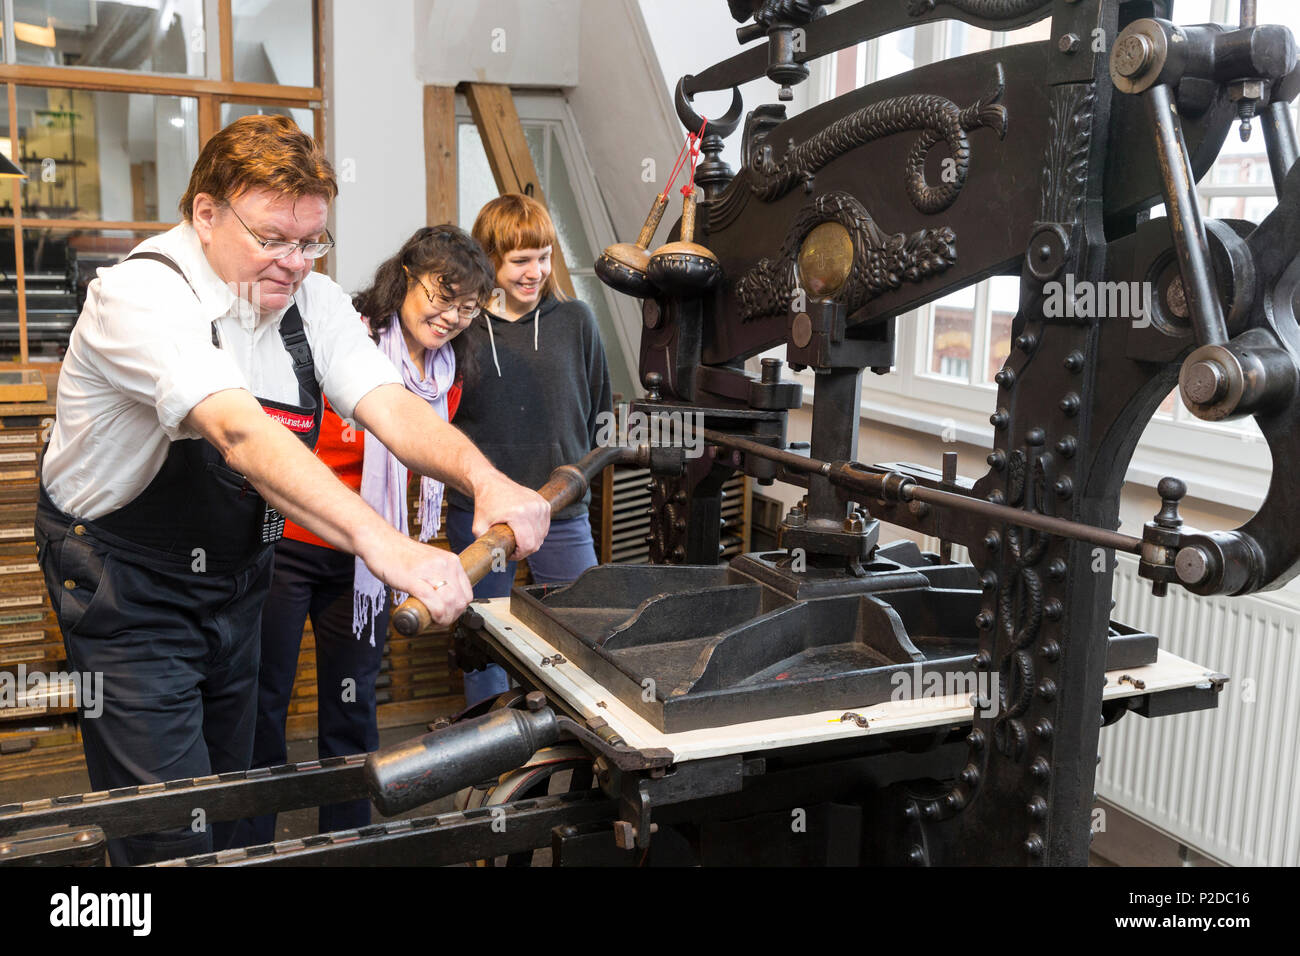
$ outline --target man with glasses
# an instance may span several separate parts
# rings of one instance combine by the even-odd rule
[[[373,346],[346,293],[311,265],[334,245],[325,227],[329,203],[338,192],[332,169],[316,144],[285,117],[252,115],[232,124],[205,144],[181,203],[182,224],[149,240],[92,282],[61,370],[55,424],[44,461],[36,527],[39,560],[63,635],[70,670],[103,677],[99,715],[83,712],[81,724],[91,785],[97,790],[248,769],[255,715],[260,613],[270,577],[272,550],[287,517],[335,546],[359,556],[380,580],[423,601],[440,624],[453,622],[472,598],[470,584],[455,557],[404,537],[347,488],[313,454],[324,394],[341,416],[359,422],[409,468],[475,494],[479,531],[498,521],[512,526],[521,555],[534,551],[549,529],[549,508],[540,496],[505,479],[465,438],[404,387],[393,365]],[[209,824],[205,808],[196,804],[190,827],[109,841],[114,864],[142,863],[226,847],[233,825]]]

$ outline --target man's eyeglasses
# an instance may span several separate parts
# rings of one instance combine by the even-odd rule
[[[408,269],[407,274],[419,284],[435,312],[441,315],[454,310],[462,321],[470,321],[477,317],[482,311],[481,307],[477,302],[471,303],[465,303],[458,306],[454,303],[447,302],[427,288],[423,281],[411,275]]]
[[[261,246],[266,254],[277,260],[290,256],[295,250],[299,250],[306,260],[316,260],[327,254],[336,245],[332,236],[326,228],[327,241],[316,241],[294,242],[286,240],[264,240],[251,230],[234,209],[232,205],[227,205],[246,230]]]

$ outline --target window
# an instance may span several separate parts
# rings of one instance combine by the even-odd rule
[[[54,67],[72,67],[197,76],[205,74],[203,0],[175,0],[171,3],[91,0],[70,3],[65,0],[13,0],[14,26],[12,41],[6,36],[6,63]]]
[[[1010,327],[1018,306],[1019,279],[1018,275],[997,277],[948,295],[898,320],[898,365],[893,375],[864,377],[864,407],[896,423],[911,421],[936,431],[955,421],[964,438],[985,446],[992,440],[986,417],[992,410],[996,387],[992,380],[1009,354]],[[1144,435],[1134,463],[1144,482],[1171,466],[1186,474],[1185,462],[1193,457],[1209,482],[1197,482],[1203,489],[1242,483],[1240,475],[1249,472],[1248,492],[1230,503],[1252,508],[1266,487],[1271,468],[1269,453],[1252,418],[1228,423],[1206,423],[1186,412],[1175,390],[1167,397]],[[993,33],[951,20],[925,25],[838,52],[827,69],[822,94],[829,98],[917,65],[1016,43],[1037,42],[1049,37],[1049,20],[1009,33]],[[1205,216],[1260,221],[1277,205],[1262,134],[1257,122],[1250,141],[1242,143],[1234,127],[1217,161],[1198,186]],[[1228,0],[1178,0],[1174,19],[1179,23],[1237,22],[1237,4]],[[1284,23],[1300,36],[1300,6],[1289,0],[1259,0],[1258,23]],[[1156,206],[1151,215],[1164,216],[1163,207]],[[1232,462],[1232,474],[1222,468],[1222,462]]]
[[[578,298],[591,307],[597,318],[608,359],[613,391],[629,399],[637,394],[635,371],[639,353],[636,341],[626,339],[625,328],[640,328],[639,312],[631,300],[608,289],[596,276],[593,267],[599,251],[617,239],[594,190],[594,177],[587,172],[574,121],[562,97],[516,92],[514,98],[547,206],[557,229],[560,247]],[[457,171],[459,220],[468,231],[482,206],[499,194],[480,136],[462,96],[457,98]]]
[[[320,0],[5,0],[3,27],[0,110],[0,151],[24,172],[26,180],[0,183],[0,356],[59,358],[96,267],[116,262],[144,237],[170,228],[179,218],[178,204],[202,145],[224,125],[249,113],[283,113],[319,140],[322,134],[320,72]]]

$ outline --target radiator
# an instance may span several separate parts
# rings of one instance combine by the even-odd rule
[[[1097,794],[1201,854],[1231,865],[1300,866],[1300,668],[1300,597],[1290,590],[1240,598],[1200,597],[1172,585],[1166,598],[1153,598],[1150,583],[1138,577],[1136,560],[1120,554],[1113,587],[1113,618],[1158,636],[1161,648],[1230,676],[1216,709],[1150,720],[1131,713],[1101,732]],[[924,538],[922,548],[937,551],[937,539]]]
[[[1159,636],[1161,647],[1231,677],[1214,710],[1148,720],[1131,714],[1102,731],[1097,782],[1098,794],[1203,854],[1233,865],[1300,866],[1300,790],[1295,785],[1300,766],[1300,610],[1291,591],[1235,598],[1203,598],[1172,586],[1166,598],[1153,598],[1149,583],[1137,576],[1137,560],[1120,556],[1113,591],[1115,618]]]

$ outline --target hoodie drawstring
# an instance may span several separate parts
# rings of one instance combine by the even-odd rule
[[[487,325],[493,359],[499,378],[501,374],[494,338],[491,315],[485,311],[484,314],[485,321]]]
[[[498,377],[502,376],[495,344],[491,315],[485,310],[483,314],[487,325],[492,354]],[[540,303],[533,313],[534,329],[534,351],[538,352],[540,317]]]

